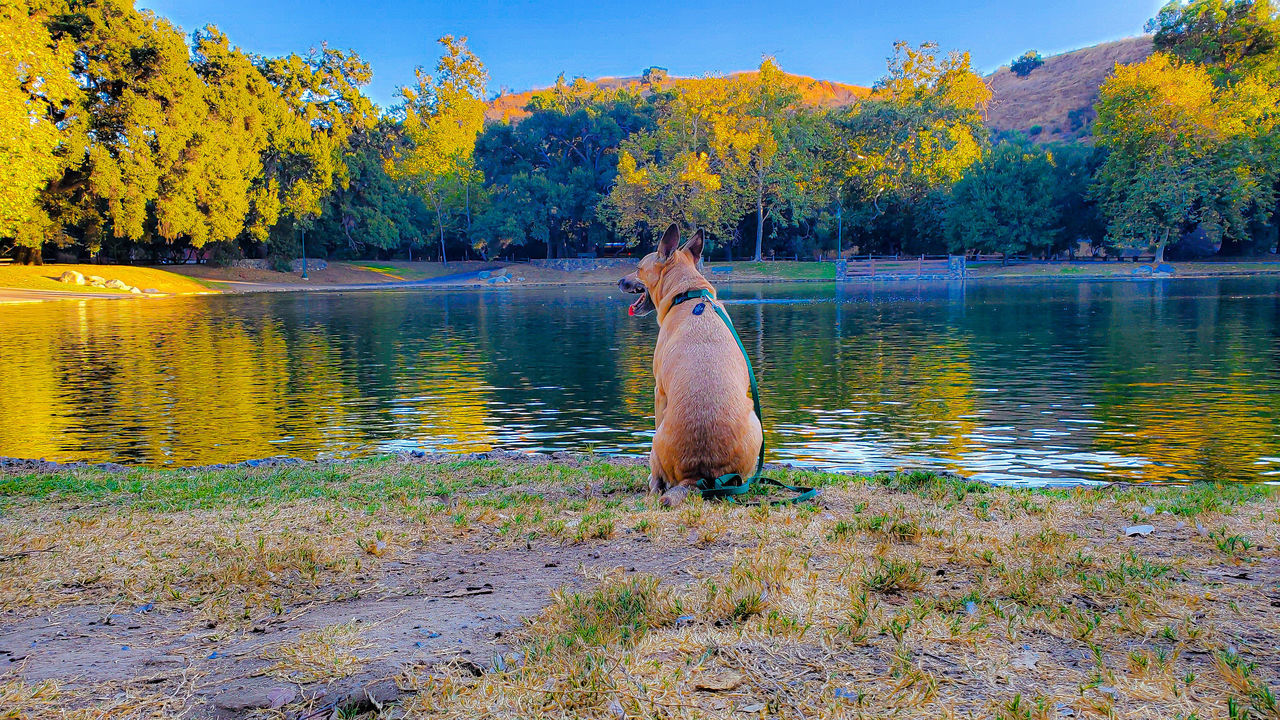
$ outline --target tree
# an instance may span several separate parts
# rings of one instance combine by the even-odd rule
[[[23,259],[40,263],[40,245],[55,232],[46,211],[40,206],[40,192],[64,170],[69,158],[74,162],[76,147],[84,141],[76,108],[77,88],[71,74],[72,48],[70,43],[53,39],[46,27],[47,11],[27,0],[6,0],[0,4],[0,25],[6,29],[0,36],[0,239],[7,238],[23,250]]]
[[[639,93],[625,89],[600,88],[579,79],[567,85],[561,77],[552,89],[534,94],[527,108],[533,113],[518,123],[491,123],[477,141],[476,162],[487,181],[484,209],[478,214],[474,246],[485,252],[532,243],[547,243],[548,258],[557,252],[567,254],[571,248],[585,249],[608,236],[608,230],[600,216],[600,206],[617,176],[618,145],[629,135],[652,126],[652,107]]]
[[[1252,129],[1241,114],[1243,108],[1234,99],[1235,93],[1219,93],[1205,67],[1180,63],[1168,55],[1159,52],[1140,64],[1119,67],[1101,88],[1096,129],[1097,142],[1109,153],[1098,174],[1093,193],[1108,219],[1108,237],[1114,244],[1156,248],[1156,260],[1161,263],[1169,240],[1200,225],[1214,237],[1248,232],[1245,211],[1265,197],[1270,184],[1258,182],[1260,169],[1251,168],[1241,153],[1248,153]]]
[[[779,210],[786,205],[797,206],[808,198],[801,192],[806,186],[805,181],[814,171],[810,150],[815,140],[807,124],[800,121],[799,94],[790,84],[774,59],[766,57],[755,76],[748,80],[742,128],[732,135],[737,141],[726,144],[735,150],[736,156],[730,167],[738,168],[745,185],[745,193],[753,200],[756,218],[756,236],[753,258],[757,263],[762,259],[763,233],[766,220],[785,221]]]
[[[322,203],[331,191],[347,187],[351,153],[347,146],[352,135],[373,130],[379,112],[360,89],[372,80],[372,68],[354,52],[344,52],[323,46],[304,55],[292,54],[278,58],[259,58],[256,65],[275,93],[263,110],[269,138],[263,156],[263,171],[255,180],[251,194],[251,211],[245,229],[250,240],[269,243],[274,254],[294,254],[294,225],[304,225],[322,212]]]
[[[1220,83],[1226,84],[1239,75],[1264,63],[1274,64],[1276,51],[1280,48],[1280,19],[1272,0],[1170,0],[1147,25],[1147,32],[1154,32],[1154,45],[1157,50],[1171,53],[1184,61],[1211,66],[1211,72]]]
[[[1054,194],[1055,169],[1052,156],[1045,149],[1013,142],[1003,142],[980,162],[971,166],[953,188],[950,206],[945,219],[948,245],[952,252],[975,251],[1011,255],[1028,252],[1037,254],[1050,252],[1059,241],[1062,225]]]
[[[343,154],[345,182],[337,184],[324,200],[323,211],[315,222],[314,234],[323,241],[329,241],[328,249],[347,255],[357,257],[382,250],[406,249],[411,257],[414,248],[422,246],[424,239],[417,226],[425,214],[421,199],[408,192],[406,188],[392,180],[386,172],[385,161],[397,140],[399,127],[387,118],[372,129],[355,131],[348,138]]]
[[[677,83],[652,98],[657,110],[654,128],[630,135],[619,147],[617,181],[601,214],[620,235],[642,230],[654,235],[671,220],[691,230],[701,227],[713,236],[724,236],[741,218],[745,205],[741,184],[735,184],[733,163],[739,161],[734,135],[740,120],[747,88],[740,78],[710,81]]]
[[[855,207],[846,215],[863,237],[863,245],[879,245],[886,250],[925,249],[919,245],[942,246],[940,217],[946,189],[960,179],[968,168],[984,156],[987,134],[981,113],[990,97],[990,91],[971,66],[968,54],[952,53],[940,59],[932,43],[913,48],[900,41],[889,61],[887,75],[878,82],[870,99],[833,116],[840,156],[836,163],[844,175],[836,180]]]
[[[419,68],[415,70],[417,81],[415,88],[402,88],[404,118],[402,124],[405,142],[394,149],[387,169],[392,178],[405,182],[434,208],[440,243],[441,263],[447,263],[445,240],[446,214],[454,209],[456,200],[461,197],[469,219],[471,189],[484,179],[475,166],[473,155],[477,137],[483,128],[485,103],[483,97],[487,74],[481,62],[466,46],[466,39],[446,35],[438,42],[446,49],[437,64],[434,78]]]
[[[1044,62],[1039,52],[1034,50],[1029,50],[1014,61],[1009,68],[1019,77],[1028,77],[1032,71],[1042,66]]]

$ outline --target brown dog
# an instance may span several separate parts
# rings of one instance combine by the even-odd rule
[[[655,310],[660,328],[654,356],[656,430],[650,457],[650,492],[661,494],[662,505],[673,506],[681,503],[702,478],[712,479],[727,473],[739,473],[746,477],[753,473],[762,438],[761,424],[754,413],[746,362],[729,328],[711,307],[694,313],[702,298],[672,306],[676,296],[691,289],[715,290],[696,267],[703,248],[702,230],[697,231],[685,248],[679,248],[679,227],[673,223],[664,235],[657,250],[642,259],[636,272],[618,281],[621,291],[641,294],[629,310],[631,315],[646,315]]]

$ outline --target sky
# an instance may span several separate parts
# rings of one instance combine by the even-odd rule
[[[440,50],[435,41],[445,33],[469,37],[469,45],[489,69],[491,95],[504,88],[518,91],[551,85],[556,77],[637,75],[649,66],[666,67],[672,75],[699,76],[755,68],[764,55],[773,55],[787,72],[867,86],[883,75],[894,41],[936,42],[943,48],[970,51],[975,67],[986,74],[1032,48],[1046,55],[1139,34],[1162,2],[1143,0],[992,0],[985,2],[906,0],[883,2],[789,0],[616,2],[584,0],[493,2],[485,0],[346,2],[307,0],[139,0],[139,7],[151,9],[189,32],[209,23],[219,26],[234,44],[250,52],[273,55],[301,52],[326,42],[334,48],[355,50],[374,67],[374,79],[365,92],[382,106],[394,102],[397,88],[413,81],[414,66],[433,67]]]

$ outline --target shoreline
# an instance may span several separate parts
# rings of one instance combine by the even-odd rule
[[[458,273],[467,277],[454,280],[449,276],[412,280],[389,280],[385,282],[311,284],[298,281],[274,283],[251,282],[199,277],[191,278],[211,288],[203,292],[136,294],[0,287],[0,305],[68,300],[111,300],[141,298],[151,299],[226,294],[249,294],[275,292],[360,292],[386,290],[453,290],[576,287],[611,287],[617,282],[615,278],[586,277],[574,278],[572,271],[563,271],[565,278],[489,283],[473,277],[475,272]],[[717,286],[743,284],[824,283],[849,287],[893,287],[919,283],[942,284],[961,282],[1044,281],[1151,281],[1251,277],[1271,277],[1280,275],[1280,261],[1272,268],[1214,268],[1218,263],[1184,264],[1177,274],[1166,276],[1139,276],[1127,273],[1065,272],[1083,264],[1050,264],[1030,266],[1058,272],[1001,272],[1010,268],[989,267],[993,272],[970,272],[966,277],[957,279],[902,277],[876,280],[862,278],[838,283],[833,278],[785,277],[746,273],[736,275],[713,273],[707,276]],[[505,265],[499,269],[518,272],[521,265]],[[1109,267],[1128,269],[1139,265],[1117,263]]]
[[[835,718],[894,707],[895,717],[995,716],[1038,705],[1057,715],[1157,718],[1190,711],[1213,718],[1231,703],[1264,716],[1279,684],[1280,589],[1280,489],[1217,485],[1016,490],[924,473],[853,476],[780,469],[777,478],[823,488],[815,503],[758,507],[696,500],[667,510],[645,495],[644,461],[564,453],[548,456],[497,452],[467,456],[405,455],[330,463],[267,461],[210,469],[0,468],[0,609],[0,652],[11,664],[0,676],[0,694],[20,717],[110,710],[124,687],[137,714],[225,719],[260,710],[294,717],[375,710],[412,717],[449,707],[461,713],[616,717],[615,704],[636,718],[655,708],[681,708],[674,717],[756,715],[770,703],[809,708],[806,717]]]

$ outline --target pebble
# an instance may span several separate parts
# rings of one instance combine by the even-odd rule
[[[1156,529],[1151,525],[1137,525],[1126,528],[1125,533],[1128,537],[1140,536],[1144,537],[1149,535]]]

